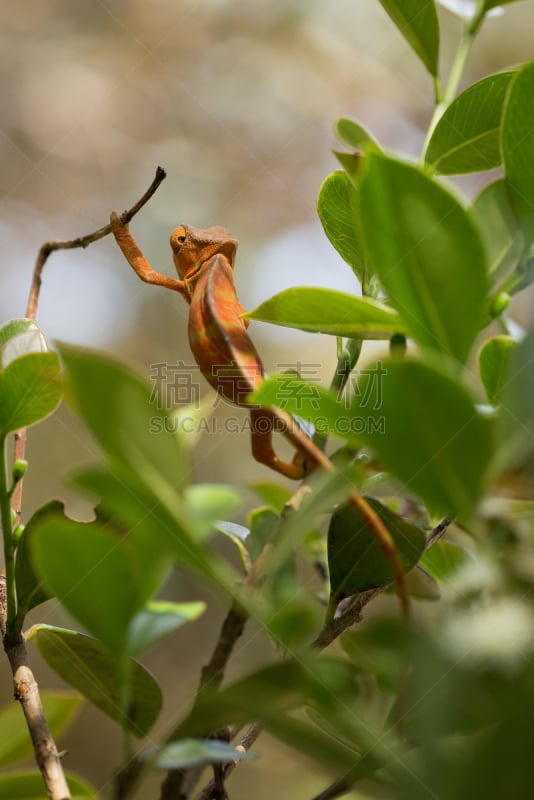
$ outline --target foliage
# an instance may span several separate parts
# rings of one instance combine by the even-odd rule
[[[435,111],[418,164],[388,153],[359,121],[342,118],[335,130],[348,151],[335,154],[343,168],[327,177],[319,193],[318,212],[328,238],[361,283],[362,297],[311,287],[297,287],[275,295],[247,314],[247,318],[336,337],[338,369],[329,389],[284,374],[265,381],[250,400],[265,406],[279,406],[313,424],[318,443],[333,435],[340,445],[333,474],[313,474],[293,496],[277,485],[256,486],[262,505],[250,512],[247,527],[233,521],[240,495],[233,487],[192,484],[192,441],[172,413],[153,404],[150,384],[114,359],[68,346],[59,348],[64,370],[33,320],[13,320],[0,328],[0,493],[7,587],[7,643],[18,640],[27,612],[56,597],[82,631],[36,624],[25,634],[55,671],[80,694],[45,698],[51,728],[60,734],[83,697],[120,725],[124,739],[124,775],[135,765],[137,780],[147,770],[186,770],[212,764],[220,784],[223,766],[246,756],[216,733],[225,726],[262,724],[274,737],[311,757],[331,777],[333,798],[364,778],[392,799],[526,796],[531,783],[527,743],[531,740],[534,703],[530,657],[534,648],[534,611],[529,593],[532,581],[534,332],[518,339],[509,303],[534,280],[534,62],[485,77],[455,97],[467,50],[494,2],[475,3],[444,93],[439,77],[440,27],[434,0],[380,2],[434,81]],[[64,390],[66,401],[87,425],[99,448],[102,462],[77,472],[74,485],[98,500],[93,522],[68,518],[62,504],[53,500],[36,511],[25,527],[13,527],[9,503],[27,465],[17,461],[8,479],[6,448],[11,432],[39,422],[54,410]],[[144,653],[158,641],[192,623],[206,610],[196,596],[181,604],[156,600],[173,568],[191,574],[231,608],[214,651],[191,709],[157,747],[131,742],[150,733],[163,705],[159,682],[141,663]],[[387,603],[370,624],[349,630],[367,603],[392,586],[394,574],[367,520],[345,501],[354,485],[366,495],[371,510],[385,525],[407,573],[413,600],[437,600],[433,612],[407,625]],[[232,647],[250,615],[274,644],[273,659],[219,688]],[[29,741],[8,709],[0,714],[0,766],[27,758]],[[503,171],[470,203],[442,176],[496,169]],[[0,776],[0,797],[37,797],[34,772]],[[362,342],[373,339],[390,341],[389,356],[358,364]],[[323,581],[316,592],[302,586],[299,567],[303,558],[314,564]],[[78,778],[69,778],[74,797],[98,796]],[[222,534],[236,548],[233,559],[216,546]],[[320,652],[337,638],[341,646],[336,657]],[[116,797],[129,796],[123,784]]]

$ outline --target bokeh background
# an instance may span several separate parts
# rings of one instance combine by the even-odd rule
[[[169,177],[133,224],[134,233],[155,268],[172,274],[168,235],[182,221],[204,228],[216,224],[227,227],[241,240],[235,276],[244,307],[251,308],[281,289],[294,285],[327,285],[358,292],[356,280],[323,236],[314,206],[321,182],[336,166],[332,125],[338,116],[356,116],[389,148],[416,155],[432,112],[432,82],[376,0],[34,0],[0,4],[0,241],[1,263],[0,317],[23,316],[36,252],[44,240],[82,235],[106,223],[111,209],[126,209],[142,194],[160,163]],[[53,254],[45,270],[39,320],[48,338],[103,349],[150,375],[156,362],[191,362],[186,339],[187,307],[176,294],[140,283],[109,238],[83,250]],[[91,508],[64,484],[74,466],[96,459],[95,446],[70,413],[63,410],[31,431],[28,455],[31,464],[25,487],[25,515],[51,497],[67,498],[72,513],[88,514]],[[185,710],[225,608],[212,596],[207,617],[188,632],[150,651],[144,661],[162,681],[168,705],[154,734],[163,733]],[[532,0],[509,5],[503,17],[487,21],[467,66],[465,83],[531,57],[534,25]],[[256,798],[309,797],[325,780],[307,761],[305,780],[294,767],[294,755],[265,738],[263,758],[236,771],[232,797],[248,797],[252,780]],[[106,795],[110,773],[119,761],[119,738],[115,726],[94,709],[86,709],[61,745],[70,751],[65,765],[91,780]],[[328,380],[335,362],[335,343],[329,340],[254,323],[250,330],[269,370],[298,364],[313,365],[314,374]],[[200,438],[195,455],[198,480],[247,483],[269,477],[250,460],[247,436],[210,434]],[[239,645],[233,672],[271,655],[253,629]],[[442,69],[446,73],[462,27],[459,20],[442,10]],[[180,577],[166,590],[173,599],[192,599],[196,589]],[[69,624],[53,602],[37,610],[38,621]],[[0,696],[5,704],[11,697],[10,675],[5,660],[0,659]],[[61,685],[58,680],[34,654],[41,687]],[[462,181],[461,190],[475,192],[476,181]],[[219,406],[214,414],[236,413]]]

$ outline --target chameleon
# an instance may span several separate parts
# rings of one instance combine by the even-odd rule
[[[251,414],[251,441],[253,458],[290,479],[302,479],[318,466],[330,472],[337,470],[331,460],[315,444],[284,409],[251,407],[246,399],[264,380],[265,371],[260,357],[248,332],[248,320],[241,318],[245,311],[238,298],[234,277],[234,267],[238,242],[225,228],[217,226],[202,230],[189,225],[180,225],[171,232],[170,243],[178,278],[168,276],[154,270],[133,238],[128,225],[123,223],[118,212],[113,211],[110,218],[112,232],[119,247],[129,264],[143,281],[178,292],[189,303],[188,335],[190,347],[196,361],[208,383],[229,402],[249,409]],[[403,565],[391,535],[375,511],[355,489],[349,494],[349,502],[364,518],[378,540],[392,568],[404,613],[408,615],[409,605]],[[296,454],[291,464],[277,457],[272,441],[273,430],[280,431],[295,448]]]

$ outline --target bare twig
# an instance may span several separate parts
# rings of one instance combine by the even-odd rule
[[[71,796],[64,774],[57,748],[48,727],[41,701],[38,686],[29,663],[25,642],[21,640],[14,644],[6,644],[5,648],[13,674],[15,699],[21,703],[32,741],[37,764],[42,774],[50,800],[69,800]],[[5,578],[0,576],[0,631],[4,638],[7,615]]]
[[[39,297],[43,270],[48,258],[53,251],[64,249],[86,248],[90,244],[102,238],[111,233],[111,226],[108,224],[91,233],[68,240],[56,240],[45,243],[41,246],[35,264],[26,311],[26,317],[35,320],[37,316]],[[150,199],[166,176],[164,169],[158,166],[153,181],[139,200],[128,210],[121,215],[121,220],[125,223],[129,222],[133,217]],[[14,460],[24,459],[26,443],[26,429],[21,429],[15,433]],[[16,486],[12,499],[12,507],[16,517],[15,527],[20,524],[23,481],[21,480]]]
[[[49,255],[54,251],[62,249],[69,249],[84,248],[111,233],[111,228],[109,223],[94,232],[68,240],[55,240],[44,243],[40,248],[34,269],[33,277],[26,312],[26,317],[35,320],[37,313],[39,295],[42,279],[42,272]],[[145,193],[130,209],[121,214],[122,223],[128,223],[147,202],[153,195],[166,176],[165,171],[158,165],[154,179]]]
[[[234,604],[229,610],[225,618],[217,641],[209,661],[202,669],[199,688],[199,694],[207,689],[217,690],[221,684],[224,676],[224,672],[237,641],[243,632],[248,618],[247,611]]]

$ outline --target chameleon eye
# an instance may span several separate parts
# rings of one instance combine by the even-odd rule
[[[177,241],[183,244],[184,243],[186,242],[186,237],[185,235],[181,235],[177,237]]]

